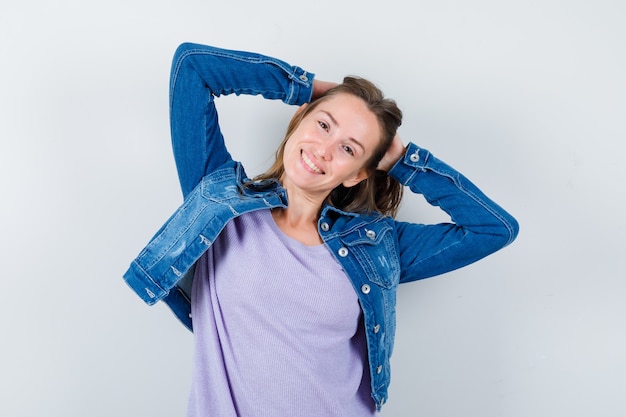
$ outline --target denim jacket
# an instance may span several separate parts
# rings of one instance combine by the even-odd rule
[[[311,99],[313,75],[277,59],[241,51],[232,51],[194,44],[182,44],[174,57],[170,90],[170,106],[173,146],[184,196],[183,202],[131,264],[123,279],[149,306],[163,300],[191,331],[190,289],[196,262],[217,238],[228,221],[244,213],[288,206],[287,194],[278,181],[270,181],[244,186],[249,180],[241,164],[232,160],[226,149],[217,121],[214,98],[222,94],[258,94],[290,104],[301,104]],[[438,206],[450,216],[452,222],[433,225],[403,222],[378,214],[346,213],[329,205],[323,206],[318,223],[318,231],[325,245],[341,265],[359,297],[365,327],[372,396],[379,410],[386,400],[390,377],[390,358],[394,344],[396,293],[399,284],[438,275],[470,264],[511,243],[518,233],[518,225],[515,219],[490,199],[465,177],[424,149],[410,142],[404,156],[388,173],[415,193],[422,194],[431,205]]]

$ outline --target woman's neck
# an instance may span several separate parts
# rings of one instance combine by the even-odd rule
[[[317,224],[322,203],[296,194],[291,196],[288,191],[288,196],[289,204],[287,208],[272,210],[272,215],[277,226],[288,236],[297,240],[306,245],[320,245],[322,241],[317,229]]]

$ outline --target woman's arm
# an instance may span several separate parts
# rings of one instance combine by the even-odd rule
[[[309,101],[313,93],[313,74],[274,58],[255,53],[222,49],[198,44],[184,43],[177,49],[173,61],[170,79],[170,118],[172,142],[180,183],[184,195],[190,192],[204,176],[230,160],[231,156],[228,152],[218,122],[218,116],[214,102],[215,97],[234,93],[239,94],[260,95],[268,99],[278,99],[288,104],[299,105]]]
[[[397,222],[397,232],[400,249],[401,275],[400,282],[407,282],[440,274],[468,265],[510,244],[517,236],[519,229],[517,221],[507,212],[489,198],[462,174],[435,157],[430,152],[411,143],[404,150],[398,137],[387,156],[387,163],[396,162],[389,171],[389,175],[395,178],[408,187],[415,193],[422,194],[431,205],[438,206],[450,216],[452,223],[429,225],[401,222]]]

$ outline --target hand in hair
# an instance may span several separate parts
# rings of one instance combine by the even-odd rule
[[[396,134],[388,150],[379,163],[377,169],[381,170],[386,172],[390,170],[400,158],[404,155],[405,151],[405,146],[402,141],[399,135]]]
[[[313,84],[313,90],[312,94],[311,101],[315,100],[324,94],[325,92],[338,85],[337,83],[333,82],[325,81],[314,79]]]

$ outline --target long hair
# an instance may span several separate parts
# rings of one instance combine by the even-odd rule
[[[399,182],[388,176],[386,172],[375,169],[389,148],[402,121],[402,113],[395,101],[385,98],[381,90],[371,82],[362,78],[349,76],[344,78],[343,83],[327,91],[319,98],[294,115],[289,124],[284,138],[277,150],[275,162],[266,172],[255,177],[254,181],[273,179],[280,179],[284,173],[283,156],[286,143],[303,119],[315,109],[318,105],[334,95],[345,93],[355,96],[363,100],[369,109],[376,117],[380,126],[381,140],[364,167],[368,173],[368,177],[352,187],[346,187],[341,184],[331,191],[326,199],[327,203],[343,211],[359,213],[376,212],[393,217],[397,213],[402,197],[403,187]]]

